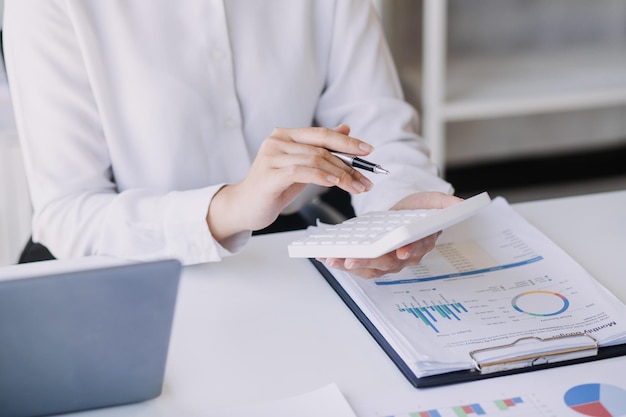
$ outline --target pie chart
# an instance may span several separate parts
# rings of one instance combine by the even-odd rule
[[[568,407],[577,412],[588,416],[597,417],[617,417],[626,416],[626,390],[616,386],[607,384],[592,383],[594,384],[585,384],[572,387],[564,394],[564,401]]]
[[[569,306],[569,302],[566,297],[556,292],[541,290],[535,290],[522,293],[516,296],[512,300],[512,307],[519,312],[534,316],[552,316],[560,314],[566,311]]]

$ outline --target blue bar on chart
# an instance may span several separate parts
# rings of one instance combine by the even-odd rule
[[[434,324],[438,322],[438,318],[443,319],[460,321],[462,319],[458,316],[469,311],[460,303],[451,303],[449,304],[440,304],[423,307],[417,307],[413,306],[409,307],[401,307],[397,310],[400,312],[406,312],[411,314],[422,321],[427,326],[437,333],[439,333],[439,329]]]
[[[481,415],[485,415],[487,414],[482,407],[478,404],[471,404],[467,405],[453,407],[453,410],[458,417],[464,417],[468,416],[472,414]]]
[[[436,410],[430,410],[428,411],[422,411],[417,413],[413,413],[409,416],[412,417],[441,417],[441,414]]]
[[[515,405],[523,403],[523,400],[519,397],[515,397],[513,398],[498,400],[494,401],[495,405],[501,410],[505,410]]]

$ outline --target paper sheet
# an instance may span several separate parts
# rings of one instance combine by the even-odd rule
[[[515,212],[504,199],[499,198],[471,219],[443,231],[435,250],[428,254],[419,265],[378,279],[366,280],[333,269],[335,277],[357,302],[374,324],[407,362],[419,377],[453,370],[470,369],[473,365],[468,352],[478,349],[508,344],[529,336],[545,338],[578,333],[590,334],[604,346],[626,342],[626,306],[603,287],[568,255]],[[542,345],[528,345],[529,353],[541,351]]]
[[[391,395],[379,396],[373,395],[354,399],[351,404],[359,417],[471,417],[475,416],[536,417],[615,417],[626,416],[626,382],[623,376],[626,372],[626,357],[619,357],[556,368],[449,386],[414,391],[411,395],[395,396]]]
[[[283,417],[318,417],[322,416],[345,417],[357,417],[348,403],[335,383],[331,384],[311,392],[292,397],[255,405],[242,406],[205,415],[208,417],[241,417],[260,416]]]

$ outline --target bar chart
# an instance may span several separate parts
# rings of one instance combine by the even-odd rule
[[[535,404],[531,401],[526,400],[521,396],[482,401],[464,404],[440,406],[440,407],[421,410],[417,409],[413,411],[405,412],[398,414],[390,414],[384,417],[468,417],[481,416],[524,417],[539,417],[544,415],[540,407]]]
[[[457,303],[440,304],[436,304],[424,306],[413,305],[408,307],[400,307],[397,311],[408,313],[412,315],[434,331],[436,333],[440,333],[440,331],[436,324],[440,320],[452,320],[461,321],[461,315],[469,312],[462,303],[455,302]]]

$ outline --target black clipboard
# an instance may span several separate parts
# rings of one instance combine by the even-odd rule
[[[449,372],[440,374],[418,377],[388,342],[327,268],[320,262],[314,259],[309,259],[315,267],[363,325],[411,384],[416,388],[424,388],[478,380],[539,370],[581,363],[626,355],[626,344],[604,347],[599,347],[596,343],[591,345],[587,353],[575,358],[543,362],[543,355],[534,359],[540,359],[527,366],[504,366],[497,364],[495,371],[491,369],[486,370],[492,366],[483,367],[479,363],[472,369]],[[563,355],[564,359],[573,355]],[[471,356],[478,351],[470,352]]]

